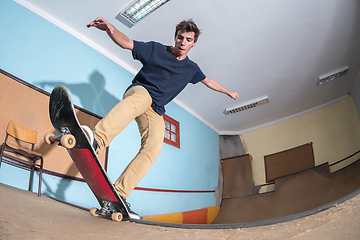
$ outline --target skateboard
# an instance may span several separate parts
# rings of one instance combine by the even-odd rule
[[[44,139],[47,144],[60,143],[58,144],[66,148],[79,171],[97,199],[102,209],[93,208],[89,209],[92,216],[99,216],[109,218],[115,221],[128,220],[130,219],[128,210],[124,205],[123,201],[116,191],[113,185],[98,159],[96,154],[80,124],[75,113],[71,97],[65,86],[59,85],[54,88],[51,94],[49,104],[49,111],[50,119],[55,129],[58,134],[49,133],[45,134]]]

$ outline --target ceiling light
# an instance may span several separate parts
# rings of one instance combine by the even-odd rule
[[[340,77],[348,73],[349,67],[344,67],[346,68],[343,68],[334,72],[324,75],[320,76],[317,81],[317,85],[321,85],[322,84],[330,81],[336,79],[334,78]]]
[[[170,0],[138,0],[130,4],[116,16],[117,21],[118,20],[130,28],[133,26],[142,19],[169,1]]]
[[[266,97],[267,98],[262,98],[258,100],[251,101],[251,103],[247,104],[246,104],[239,106],[234,107],[226,108],[223,113],[226,115],[233,114],[242,111],[257,107],[265,104],[269,103],[269,99]]]

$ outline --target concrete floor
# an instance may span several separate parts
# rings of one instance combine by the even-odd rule
[[[0,240],[17,239],[130,239],[205,239],[209,240],[218,239],[230,240],[237,239],[255,239],[259,240],[286,239],[327,239],[356,240],[360,239],[360,194],[345,202],[322,212],[306,217],[286,222],[265,226],[248,228],[226,229],[215,230],[211,229],[186,229],[155,226],[129,222],[116,222],[106,219],[92,217],[87,211],[58,202],[45,196],[39,197],[34,193],[17,189],[0,184]]]

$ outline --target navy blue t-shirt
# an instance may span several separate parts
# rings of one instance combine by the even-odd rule
[[[171,51],[170,47],[156,42],[144,42],[134,41],[133,58],[140,61],[143,65],[142,69],[138,73],[133,80],[129,88],[140,85],[146,88],[152,98],[152,104],[155,110],[159,115],[163,115],[165,112],[165,105],[175,98],[186,86],[189,83],[195,84],[205,79],[206,77],[197,64],[192,61],[187,57],[183,60],[179,61]]]

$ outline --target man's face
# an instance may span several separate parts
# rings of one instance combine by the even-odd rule
[[[195,34],[194,32],[186,32],[183,30],[182,30],[178,32],[175,38],[175,48],[174,46],[176,56],[179,57],[185,58],[190,50],[190,49],[196,45],[196,42],[194,42],[194,38]]]

